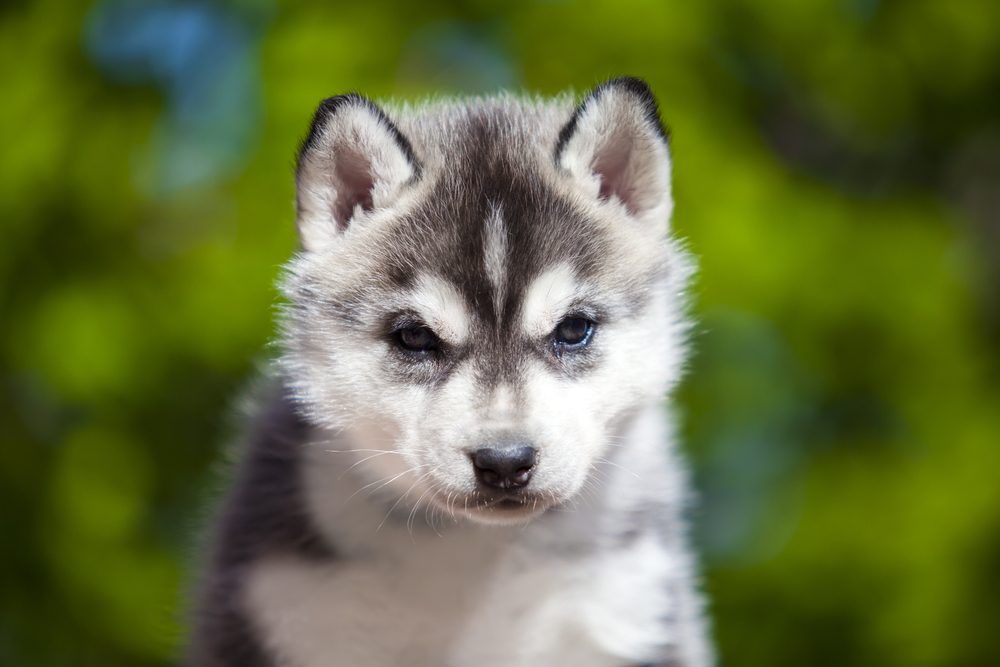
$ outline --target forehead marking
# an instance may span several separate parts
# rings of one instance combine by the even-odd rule
[[[483,236],[483,253],[485,273],[493,290],[493,296],[494,312],[499,320],[506,296],[506,268],[508,247],[507,230],[502,217],[502,204],[492,203],[485,224],[485,232]]]
[[[415,285],[409,294],[411,305],[423,320],[435,333],[448,342],[459,344],[465,342],[469,334],[470,326],[470,319],[462,294],[450,283],[437,275],[423,274],[417,278]]]
[[[549,333],[559,320],[566,315],[567,310],[579,295],[579,288],[572,265],[563,262],[547,270],[534,279],[527,289],[522,310],[522,327],[529,337],[536,338]]]
[[[512,420],[515,412],[515,407],[514,394],[511,388],[508,384],[501,384],[494,389],[487,411],[487,419],[494,422],[508,422]]]

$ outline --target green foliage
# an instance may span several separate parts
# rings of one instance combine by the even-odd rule
[[[47,0],[0,9],[3,149],[0,153],[0,369],[0,526],[0,665],[165,665],[172,659],[183,631],[183,602],[195,540],[234,399],[268,351],[278,267],[294,248],[292,155],[318,100],[346,89],[405,98],[517,88],[549,94],[624,73],[644,76],[657,92],[673,137],[678,227],[702,262],[693,307],[699,319],[689,377],[676,398],[703,500],[695,516],[723,663],[749,666],[976,667],[1000,661],[1000,409],[1000,207],[996,184],[1000,175],[1000,4],[987,0],[706,1],[349,3],[242,1],[188,4],[103,2],[87,7]]]

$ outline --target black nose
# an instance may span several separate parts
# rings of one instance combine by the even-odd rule
[[[530,446],[515,446],[503,448],[487,447],[472,452],[471,457],[474,466],[477,479],[486,486],[496,489],[514,489],[526,486],[530,480],[534,469],[536,457],[536,450]]]

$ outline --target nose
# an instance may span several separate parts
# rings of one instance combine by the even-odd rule
[[[523,445],[502,448],[494,447],[481,448],[472,452],[470,456],[474,466],[476,477],[483,485],[495,489],[505,490],[521,488],[528,484],[534,470],[536,458],[536,451],[534,447]]]

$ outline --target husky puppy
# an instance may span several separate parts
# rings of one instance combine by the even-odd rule
[[[281,355],[246,435],[241,463],[212,533],[188,660],[197,667],[536,666],[710,666],[712,657],[681,513],[689,492],[662,398],[678,380],[684,356],[683,294],[692,263],[667,231],[672,206],[668,144],[653,95],[644,81],[622,77],[597,86],[577,106],[570,97],[548,100],[505,96],[382,108],[355,93],[322,102],[297,159],[297,220],[301,249],[287,266]]]

